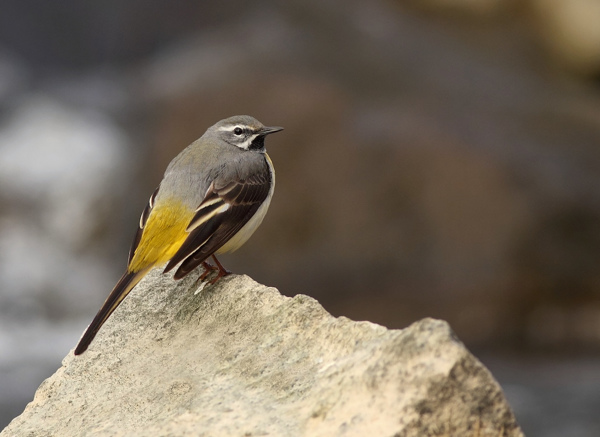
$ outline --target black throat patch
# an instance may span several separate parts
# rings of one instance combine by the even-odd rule
[[[266,138],[262,135],[258,135],[252,142],[249,147],[249,150],[259,150],[264,148],[264,138]]]

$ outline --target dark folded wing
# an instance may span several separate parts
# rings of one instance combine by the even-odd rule
[[[178,280],[188,274],[220,248],[242,228],[256,212],[262,203],[267,199],[271,185],[270,174],[266,173],[259,175],[255,175],[243,181],[233,181],[216,188],[214,183],[210,186],[205,197],[196,212],[187,229],[190,233],[180,248],[166,266],[165,272],[169,271],[181,262],[180,266],[173,277]]]
[[[148,203],[142,213],[140,219],[138,228],[130,249],[129,254],[128,260],[128,264],[130,263],[140,242],[143,231],[149,216],[154,206],[155,199],[160,188],[160,184],[153,193],[150,198]]]

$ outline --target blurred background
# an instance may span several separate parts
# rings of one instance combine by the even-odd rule
[[[596,0],[289,0],[285,2],[225,0],[218,3],[135,0],[79,1],[5,0],[0,10],[0,429],[22,411],[40,383],[58,368],[124,269],[138,217],[171,158],[216,122],[232,114],[251,114],[267,125],[282,125],[287,130],[266,140],[277,171],[277,187],[271,209],[258,233],[238,253],[221,258],[226,266],[292,296],[300,292],[318,299],[330,313],[400,329],[425,316],[445,319],[499,380],[527,436],[600,436],[600,177],[600,3]]]

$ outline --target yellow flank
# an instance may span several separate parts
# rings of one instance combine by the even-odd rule
[[[188,235],[186,228],[194,215],[194,211],[176,200],[169,199],[155,206],[148,218],[140,242],[128,267],[128,272],[136,272],[154,266],[162,264],[170,260],[181,246]]]

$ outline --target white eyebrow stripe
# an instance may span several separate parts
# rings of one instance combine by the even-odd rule
[[[231,132],[237,128],[246,129],[247,129],[247,127],[242,125],[236,125],[234,126],[224,126],[219,128],[219,131],[222,131]]]

